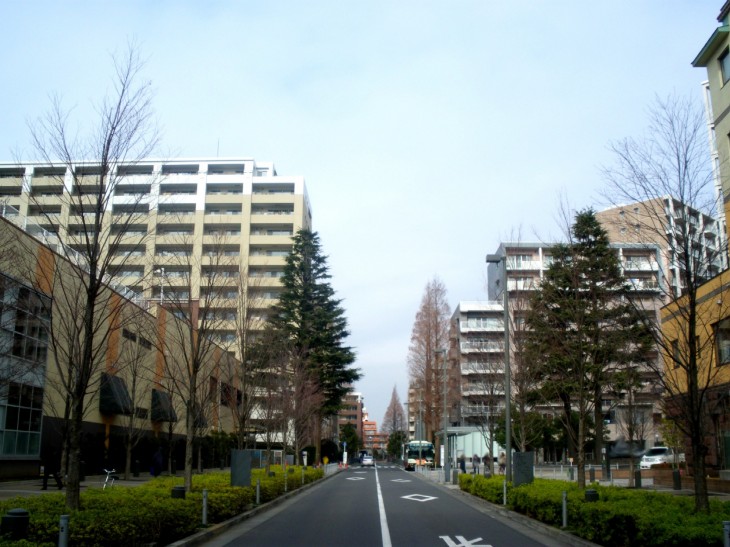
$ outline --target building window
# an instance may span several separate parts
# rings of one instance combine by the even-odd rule
[[[718,365],[730,364],[730,317],[719,322],[716,326],[716,338],[718,361]]]
[[[730,48],[725,48],[725,49],[718,59],[720,66],[721,75],[723,84],[727,83],[730,78]]]

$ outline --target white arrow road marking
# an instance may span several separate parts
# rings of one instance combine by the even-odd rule
[[[450,536],[438,536],[445,541],[448,547],[493,547],[490,545],[482,544],[476,542],[483,541],[481,537],[471,540],[467,540],[462,536],[454,536],[459,543],[456,543],[451,540]]]
[[[361,480],[365,480],[365,478],[363,477],[350,477],[352,478],[348,478],[345,480],[357,481]]]
[[[423,502],[430,501],[437,499],[437,497],[428,496],[424,495],[416,494],[406,496],[402,496],[402,499],[407,499],[413,501]]]
[[[408,479],[407,479],[395,479],[390,482],[408,483],[412,481]]]

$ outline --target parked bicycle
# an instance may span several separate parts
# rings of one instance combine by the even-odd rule
[[[116,471],[115,469],[107,470],[109,469],[104,469],[106,476],[105,480],[103,484],[103,489],[106,489],[106,486],[113,487],[115,480],[119,480],[119,476],[115,475]]]

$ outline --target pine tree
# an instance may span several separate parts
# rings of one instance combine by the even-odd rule
[[[585,450],[590,422],[595,421],[596,453],[601,454],[603,415],[601,403],[606,389],[610,387],[614,374],[623,367],[630,367],[644,361],[650,344],[642,319],[626,299],[628,288],[621,271],[618,256],[611,247],[606,231],[600,226],[592,210],[578,212],[573,225],[571,242],[552,247],[553,262],[533,297],[527,319],[529,330],[526,347],[543,372],[543,392],[549,399],[561,402],[564,418],[564,423],[577,457],[579,485],[584,486]],[[569,417],[577,411],[577,424]]]
[[[350,334],[341,304],[329,282],[330,276],[326,258],[322,253],[317,233],[301,229],[294,237],[292,251],[288,257],[282,278],[283,291],[273,311],[271,322],[273,327],[284,335],[292,347],[292,367],[306,374],[295,374],[294,377],[305,377],[315,384],[321,400],[314,431],[314,441],[318,449],[316,458],[319,459],[319,431],[322,418],[336,414],[340,407],[342,398],[350,390],[350,385],[361,377],[360,371],[350,366],[355,360],[354,350],[344,344]],[[298,454],[303,434],[302,427],[297,427],[296,438]],[[304,402],[297,399],[302,390],[294,386],[294,406]]]

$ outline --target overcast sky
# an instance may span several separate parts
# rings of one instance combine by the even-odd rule
[[[106,92],[111,72],[110,52],[123,50],[128,40],[136,38],[147,61],[145,73],[156,89],[155,108],[164,132],[161,156],[239,156],[274,162],[280,174],[304,176],[313,208],[313,221],[330,264],[333,285],[345,307],[363,378],[358,384],[371,417],[380,423],[395,385],[403,401],[407,391],[407,355],[413,322],[426,283],[436,275],[444,282],[453,309],[460,300],[485,300],[485,255],[519,231],[523,240],[548,240],[560,234],[555,221],[561,193],[577,208],[599,207],[600,167],[612,161],[606,146],[613,140],[642,134],[646,110],[656,95],[683,94],[702,100],[701,84],[707,73],[689,64],[715,29],[722,0],[476,1],[159,1],[5,1],[0,4],[0,160],[33,159],[26,122],[49,108],[49,93],[58,92],[81,120],[90,118],[92,103]]]

